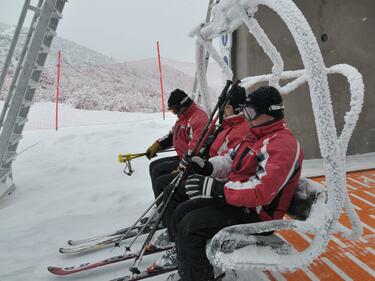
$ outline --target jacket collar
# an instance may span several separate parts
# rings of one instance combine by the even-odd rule
[[[185,111],[177,115],[178,119],[181,120],[185,119],[189,117],[190,117],[190,116],[197,107],[197,106],[194,101]]]
[[[232,127],[236,125],[238,125],[246,120],[243,114],[241,113],[237,115],[234,115],[227,117],[223,120],[222,125],[224,127]]]
[[[287,128],[284,117],[282,119],[267,125],[256,127],[251,127],[250,130],[250,134],[256,135],[255,136],[259,139],[260,139],[276,132]]]

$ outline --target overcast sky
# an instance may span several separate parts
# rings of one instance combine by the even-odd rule
[[[188,37],[188,33],[198,24],[205,20],[209,0],[69,0],[66,4],[63,14],[64,18],[60,22],[58,29],[58,35],[68,39],[112,57],[118,61],[125,61],[156,57],[156,41],[160,42],[161,56],[184,61],[194,61],[195,44],[193,39]],[[16,25],[24,0],[0,0],[0,22]],[[36,4],[37,0],[32,0]]]

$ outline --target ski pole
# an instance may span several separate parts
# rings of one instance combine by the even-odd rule
[[[162,199],[163,194],[160,194],[149,206],[142,214],[134,223],[127,231],[127,232],[120,237],[119,242],[118,240],[115,244],[115,247],[119,247],[120,242],[129,234],[142,219],[151,209],[160,199]]]
[[[183,172],[178,175],[175,179],[177,179],[173,187],[171,192],[168,197],[156,222],[146,239],[141,249],[139,254],[134,261],[133,266],[128,269],[134,274],[138,274],[141,272],[138,268],[143,256],[145,252],[146,246],[149,244],[157,229],[157,225],[159,224],[167,209],[169,203],[172,199],[176,192],[180,184],[180,182],[186,180],[187,176],[189,175],[192,168],[192,164],[190,163]],[[192,155],[197,155],[200,148],[203,140],[207,141],[209,129],[212,127],[212,121],[217,120],[218,116],[215,119],[215,115],[219,108],[222,108],[228,102],[231,95],[234,89],[240,82],[239,80],[233,84],[231,89],[228,94],[228,90],[232,82],[228,80],[226,84],[210,117],[203,131],[194,147]]]
[[[131,248],[140,235],[144,233],[145,229],[148,227],[150,227],[151,223],[159,213],[159,212],[162,208],[163,207],[163,203],[161,203],[153,212],[149,218],[148,217],[147,221],[138,232],[136,236],[133,239],[131,243],[127,246],[125,246],[125,250],[126,249],[124,254],[125,254],[129,251],[131,251]]]
[[[168,197],[167,201],[162,207],[162,209],[158,217],[149,234],[143,244],[142,247],[133,264],[134,265],[129,268],[129,270],[133,275],[135,274],[139,274],[140,272],[139,268],[138,268],[141,261],[143,257],[148,244],[150,243],[155,233],[156,233],[157,227],[161,221],[164,214],[166,210],[168,203],[171,199],[174,194],[171,192]],[[182,173],[178,173],[180,174],[174,179],[177,179],[176,183],[174,186],[173,190],[175,190],[177,185],[179,184]]]
[[[143,233],[146,228],[146,227],[150,225],[152,220],[154,220],[156,216],[160,213],[160,211],[163,207],[164,203],[162,201],[159,206],[157,208],[148,219],[144,226],[141,229],[133,239],[129,246],[125,247],[126,249],[125,253],[124,253],[125,255],[127,251],[130,251],[130,248],[141,234]],[[170,184],[174,184],[176,181],[178,177],[177,175],[171,182]],[[163,193],[158,196],[158,197],[155,201],[155,202],[159,201],[159,199],[163,197]],[[157,230],[157,228],[159,224],[157,224],[156,228]],[[160,224],[160,221],[159,222]]]

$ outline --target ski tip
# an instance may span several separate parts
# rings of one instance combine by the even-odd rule
[[[57,275],[62,275],[60,271],[59,273],[59,268],[51,266],[48,266],[47,270],[51,273]]]
[[[73,271],[66,270],[65,268],[49,266],[47,269],[49,272],[55,275],[63,276],[65,275],[69,275],[76,272],[76,271],[73,270]]]
[[[73,240],[68,240],[67,243],[69,245],[73,245],[73,243],[74,245]]]
[[[155,263],[151,264],[147,269],[147,272],[150,273],[154,273],[159,271],[160,269],[161,268],[157,265],[155,264],[157,263]]]

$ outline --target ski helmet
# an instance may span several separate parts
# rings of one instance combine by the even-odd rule
[[[260,114],[266,114],[273,117],[278,119],[283,117],[285,115],[283,114],[284,108],[282,98],[278,90],[271,86],[262,86],[257,89],[250,94],[246,99],[244,112],[247,117],[252,120],[256,119]]]
[[[180,109],[183,107],[189,106],[193,102],[187,94],[183,91],[179,89],[176,89],[170,93],[170,96],[167,103],[168,103],[168,108],[169,110],[174,109],[179,113]]]

